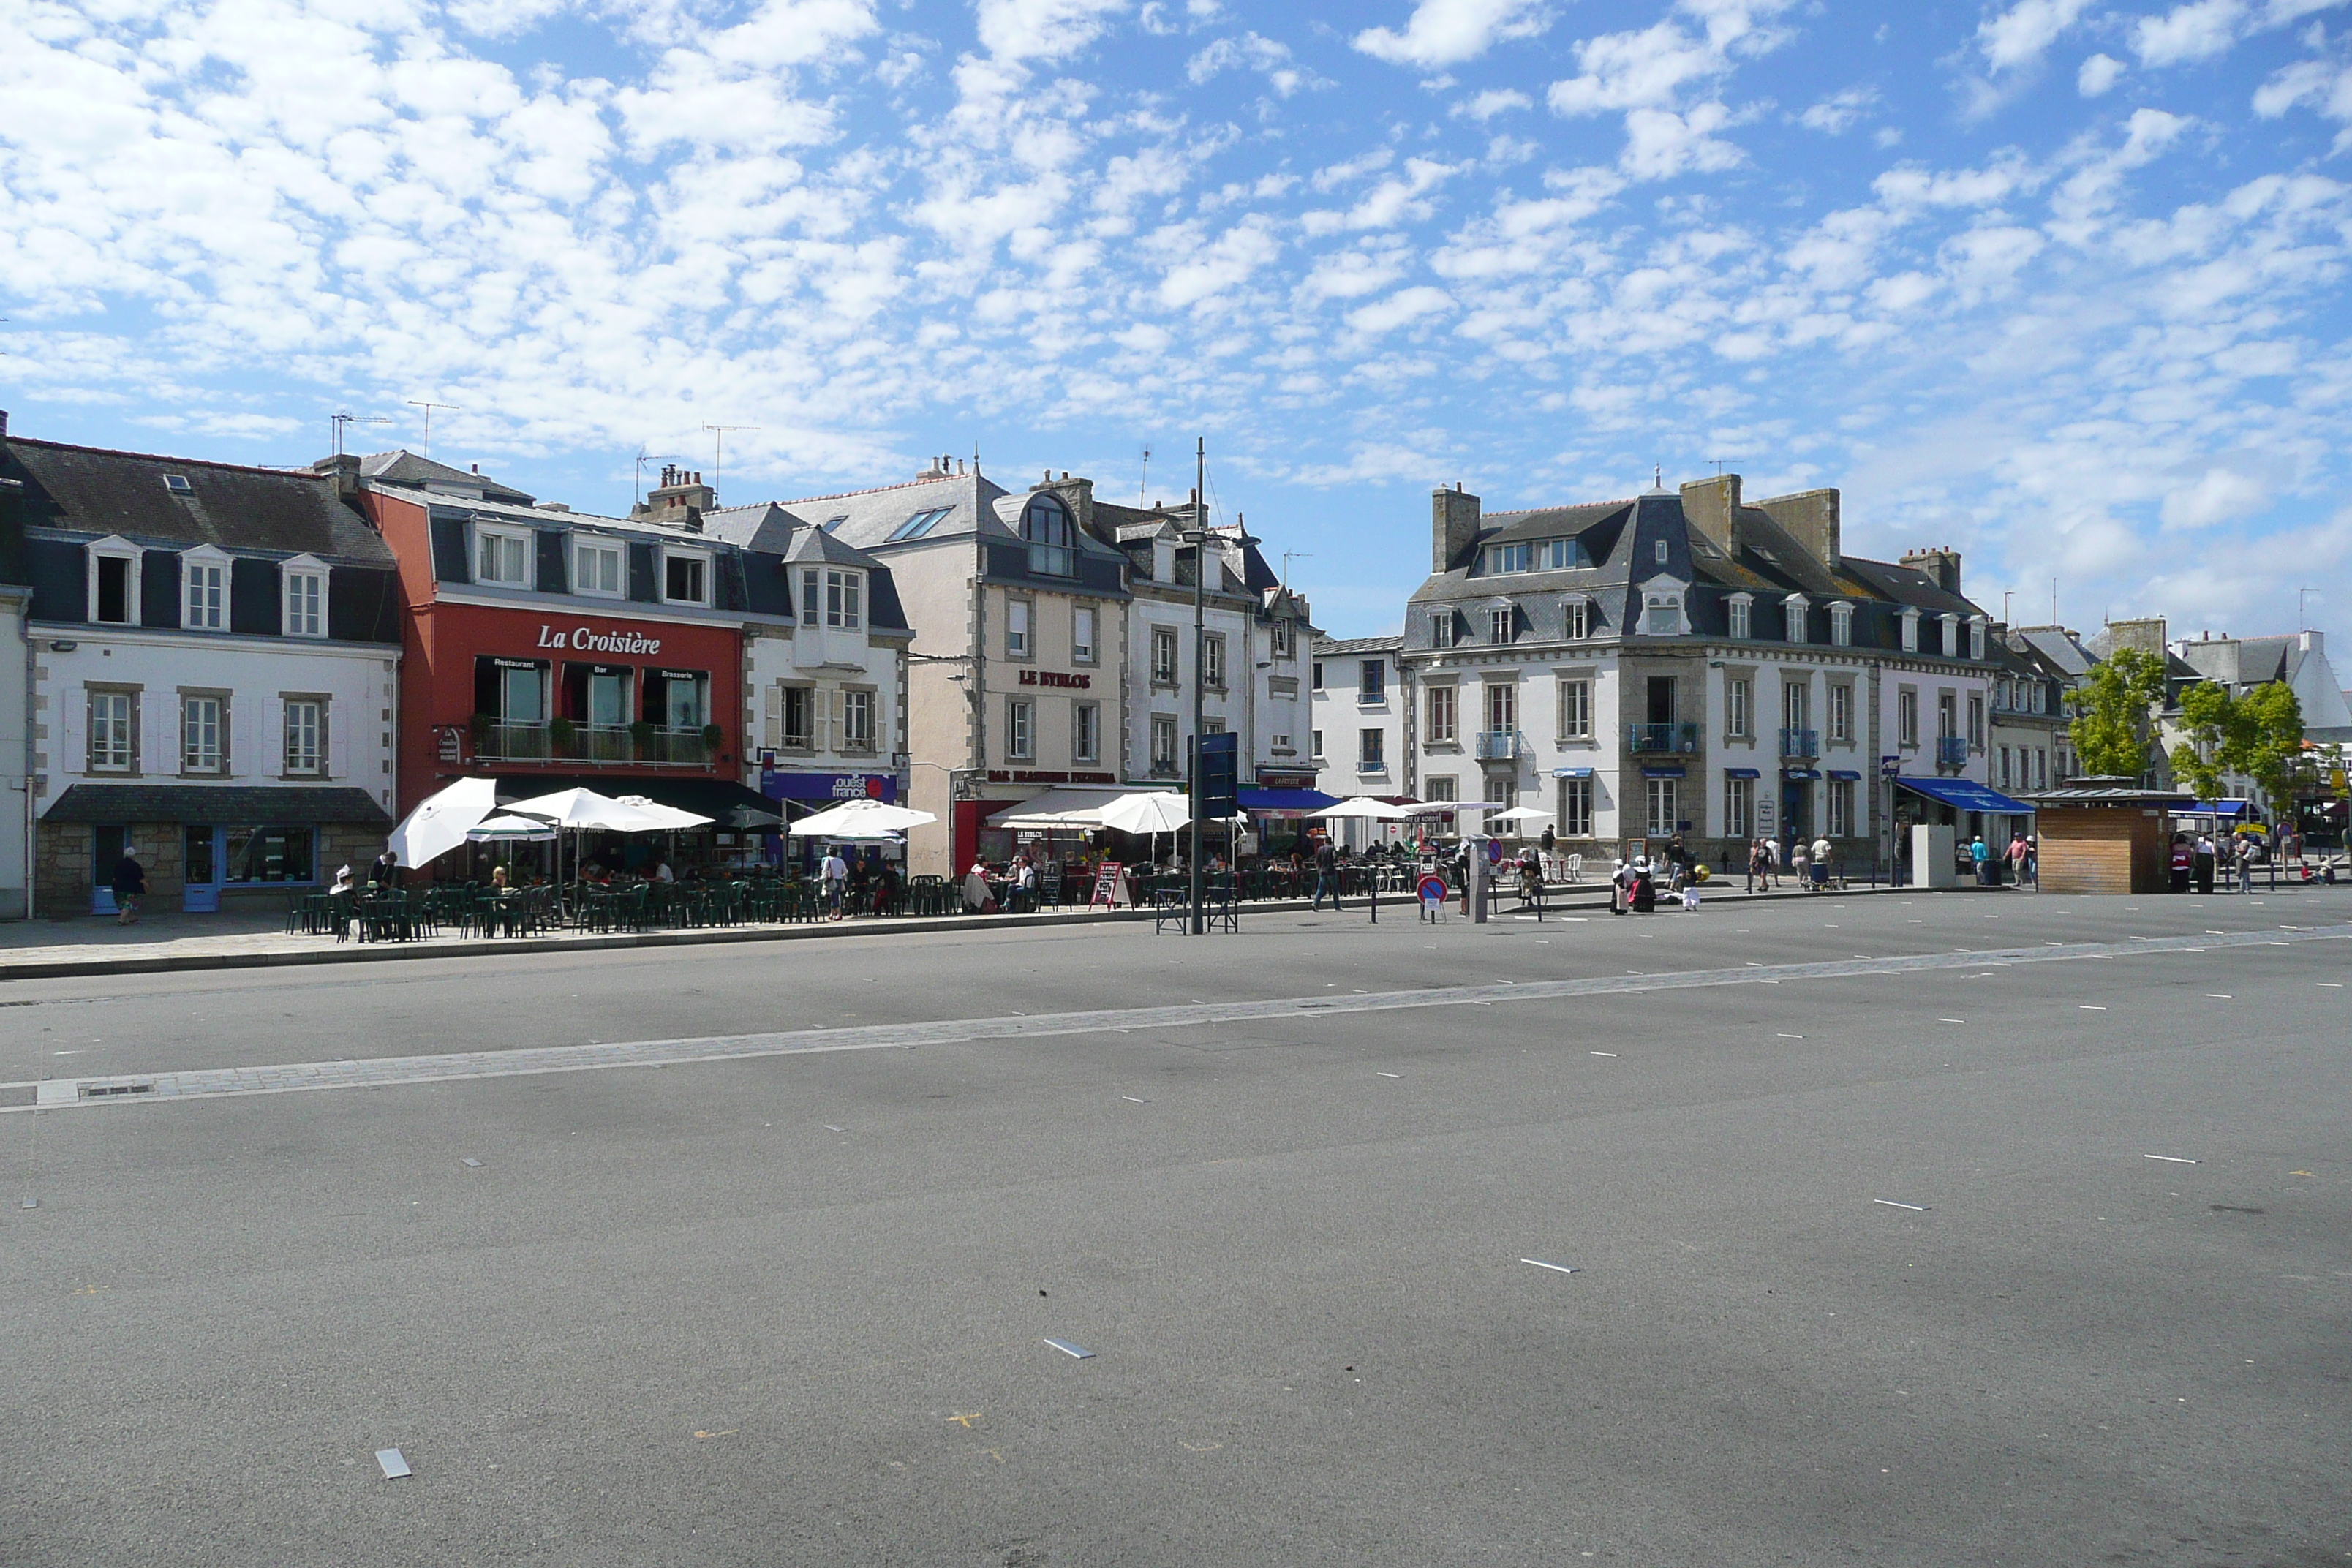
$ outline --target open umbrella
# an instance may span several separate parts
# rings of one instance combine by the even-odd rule
[[[789,825],[789,836],[843,838],[880,837],[938,820],[933,814],[868,799],[856,799],[812,815]]]
[[[496,811],[496,781],[488,778],[460,779],[422,802],[390,835],[386,844],[404,866],[418,867],[467,842],[467,830]]]
[[[1192,815],[1189,796],[1167,792],[1138,792],[1121,795],[1094,809],[1100,826],[1131,834],[1155,834],[1179,831],[1190,825]]]
[[[1358,796],[1343,800],[1334,805],[1307,814],[1310,818],[1332,820],[1394,821],[1409,819],[1421,809],[1412,805],[1395,805],[1370,796]]]
[[[541,818],[556,827],[575,830],[598,830],[625,833],[662,830],[672,825],[645,811],[585,789],[575,788],[509,804],[503,809],[512,815]]]
[[[676,830],[696,827],[709,824],[713,819],[708,816],[658,804],[642,795],[625,795],[617,798],[616,804],[625,806],[653,819],[658,828]]]
[[[545,821],[503,814],[487,818],[466,832],[465,839],[474,842],[549,842],[557,838],[557,830]]]

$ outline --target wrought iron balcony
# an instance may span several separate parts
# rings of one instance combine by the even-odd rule
[[[1810,729],[1784,729],[1780,731],[1780,755],[1785,759],[1812,759],[1820,756],[1819,731]]]
[[[1476,731],[1474,736],[1475,754],[1479,761],[1513,761],[1529,753],[1529,748],[1523,734],[1516,731],[1495,730]]]
[[[1654,723],[1631,726],[1631,750],[1635,753],[1692,755],[1699,750],[1699,726],[1696,723]]]

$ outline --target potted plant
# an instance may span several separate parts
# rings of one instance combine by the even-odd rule
[[[725,738],[723,728],[716,723],[708,723],[702,727],[700,733],[708,753],[715,755]]]
[[[493,715],[478,711],[471,715],[468,723],[469,733],[476,752],[480,752],[497,721]]]
[[[577,727],[573,721],[563,717],[556,717],[550,721],[549,733],[553,749],[559,752],[569,753],[576,732]]]
[[[643,760],[649,760],[657,727],[649,721],[640,719],[631,723],[628,727],[638,757]]]

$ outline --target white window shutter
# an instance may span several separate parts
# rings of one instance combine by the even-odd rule
[[[88,696],[84,689],[77,687],[61,693],[56,740],[51,746],[50,758],[53,768],[60,773],[81,775],[87,768]]]
[[[772,751],[780,748],[782,742],[783,689],[781,682],[772,682],[766,691],[763,736],[765,749]]]
[[[355,710],[348,707],[341,709],[322,702],[322,723],[326,729],[326,758],[330,776],[340,779],[350,776],[351,731]]]

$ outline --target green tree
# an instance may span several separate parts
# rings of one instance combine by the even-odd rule
[[[2143,650],[2126,647],[2095,664],[2067,698],[2074,715],[2068,729],[2082,774],[2139,778],[2147,770],[2149,713],[2164,694],[2163,662]]]
[[[2177,776],[2204,799],[2219,799],[2225,788],[2225,774],[2251,779],[2276,811],[2289,810],[2295,784],[2305,768],[2304,729],[2298,698],[2285,683],[2273,680],[2237,697],[2215,682],[2200,682],[2182,693],[2179,719],[2187,738],[2172,749],[2171,760]]]

